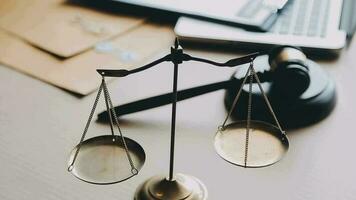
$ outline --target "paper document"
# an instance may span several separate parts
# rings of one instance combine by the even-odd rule
[[[80,54],[67,59],[63,59],[43,51],[12,35],[0,30],[0,62],[17,70],[37,78],[75,93],[86,95],[98,88],[101,80],[99,75],[95,69],[108,66],[112,66],[116,69],[122,68],[129,69],[136,67],[149,61],[148,59],[165,49],[168,51],[169,47],[173,42],[174,38],[172,27],[157,25],[146,23],[122,35],[116,37],[111,40],[103,41],[96,44],[92,49]]]
[[[124,33],[138,26],[144,22],[144,18],[140,18],[98,11],[93,9],[71,4],[64,0],[0,0],[0,28],[1,28],[24,39],[33,45],[58,56],[63,57],[70,57],[80,53],[94,46],[97,42],[109,39]]]

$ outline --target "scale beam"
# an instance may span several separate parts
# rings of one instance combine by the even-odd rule
[[[108,77],[124,77],[131,74],[135,73],[140,72],[153,67],[163,62],[172,62],[176,64],[180,64],[184,61],[194,61],[201,62],[209,64],[220,67],[236,67],[236,66],[252,62],[257,56],[261,55],[262,54],[258,52],[254,53],[241,57],[232,59],[227,61],[228,62],[221,63],[197,57],[191,56],[188,54],[184,53],[181,51],[173,51],[169,54],[161,58],[141,67],[132,70],[120,69],[116,70],[108,69],[97,69],[97,71],[101,76]]]

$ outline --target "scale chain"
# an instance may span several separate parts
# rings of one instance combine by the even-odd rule
[[[261,91],[264,99],[267,105],[269,110],[273,117],[280,131],[284,134],[285,134],[285,133],[282,128],[276,116],[268,99],[266,95],[266,94],[263,89],[260,81],[258,76],[255,72],[255,70],[252,66],[252,70],[255,78],[258,84],[259,88]]]
[[[253,66],[253,62],[251,62],[249,69],[250,69],[250,73],[249,88],[248,102],[247,123],[246,135],[245,144],[245,153],[244,162],[244,166],[247,167],[248,152],[249,148],[249,139],[250,127],[251,119],[252,101],[252,86],[253,80],[254,70],[252,70]]]
[[[119,125],[118,118],[116,114],[116,112],[113,106],[108,89],[104,79],[103,77],[103,81],[104,93],[106,93],[106,95],[105,95],[109,104],[109,109],[112,113],[117,127],[122,141],[124,145],[125,151],[129,161],[131,168],[131,170],[132,174],[137,175],[138,173],[138,171],[134,165],[133,161],[130,154],[125,140]]]
[[[227,121],[231,115],[233,111],[236,106],[238,100],[241,94],[243,87],[246,82],[248,75],[249,74],[251,69],[249,68],[251,67],[249,67],[242,82],[238,92],[228,113],[222,125],[222,126],[219,127],[219,129],[224,129],[225,126]]]
[[[91,111],[89,117],[89,118],[84,129],[82,136],[79,143],[78,148],[77,148],[72,162],[68,168],[68,171],[71,171],[76,160],[80,149],[85,137],[91,122],[93,116],[97,106],[100,97],[101,91],[102,93],[104,81],[103,80],[100,86],[96,97]]]

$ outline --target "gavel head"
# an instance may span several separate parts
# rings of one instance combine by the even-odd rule
[[[284,95],[292,98],[300,96],[305,90],[309,87],[310,83],[309,69],[307,63],[307,58],[303,52],[298,47],[288,46],[278,46],[270,51],[268,60],[270,67],[271,72],[273,72],[273,87],[279,92]]]

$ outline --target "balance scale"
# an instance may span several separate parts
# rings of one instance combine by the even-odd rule
[[[174,162],[176,111],[178,76],[178,66],[185,61],[194,61],[206,63],[220,67],[235,67],[243,64],[250,63],[236,96],[228,113],[221,126],[218,127],[214,140],[214,145],[217,152],[224,160],[235,165],[247,168],[255,168],[269,166],[279,161],[285,154],[289,147],[288,139],[280,124],[264,91],[253,64],[254,59],[261,54],[255,53],[229,60],[224,63],[220,63],[205,59],[191,56],[184,53],[176,38],[174,45],[171,49],[171,53],[151,63],[133,70],[112,70],[98,69],[97,71],[103,78],[79,143],[72,151],[68,163],[68,171],[81,180],[89,183],[101,185],[119,183],[139,174],[140,170],[143,166],[146,158],[144,149],[135,141],[124,136],[120,128],[118,118],[112,103],[105,79],[105,77],[122,77],[143,71],[163,62],[172,62],[174,66],[172,102],[171,132],[169,173],[168,177],[162,176],[154,176],[143,183],[137,188],[134,198],[136,200],[206,200],[208,196],[207,189],[200,180],[192,176],[180,173],[174,174]],[[103,93],[110,124],[111,134],[99,136],[84,140],[102,92]],[[275,122],[275,126],[267,122],[251,120],[252,102],[252,83],[257,83],[267,106]],[[243,86],[248,82],[249,86],[248,111],[246,120],[227,123],[239,99]],[[116,128],[119,134],[115,134]]]

